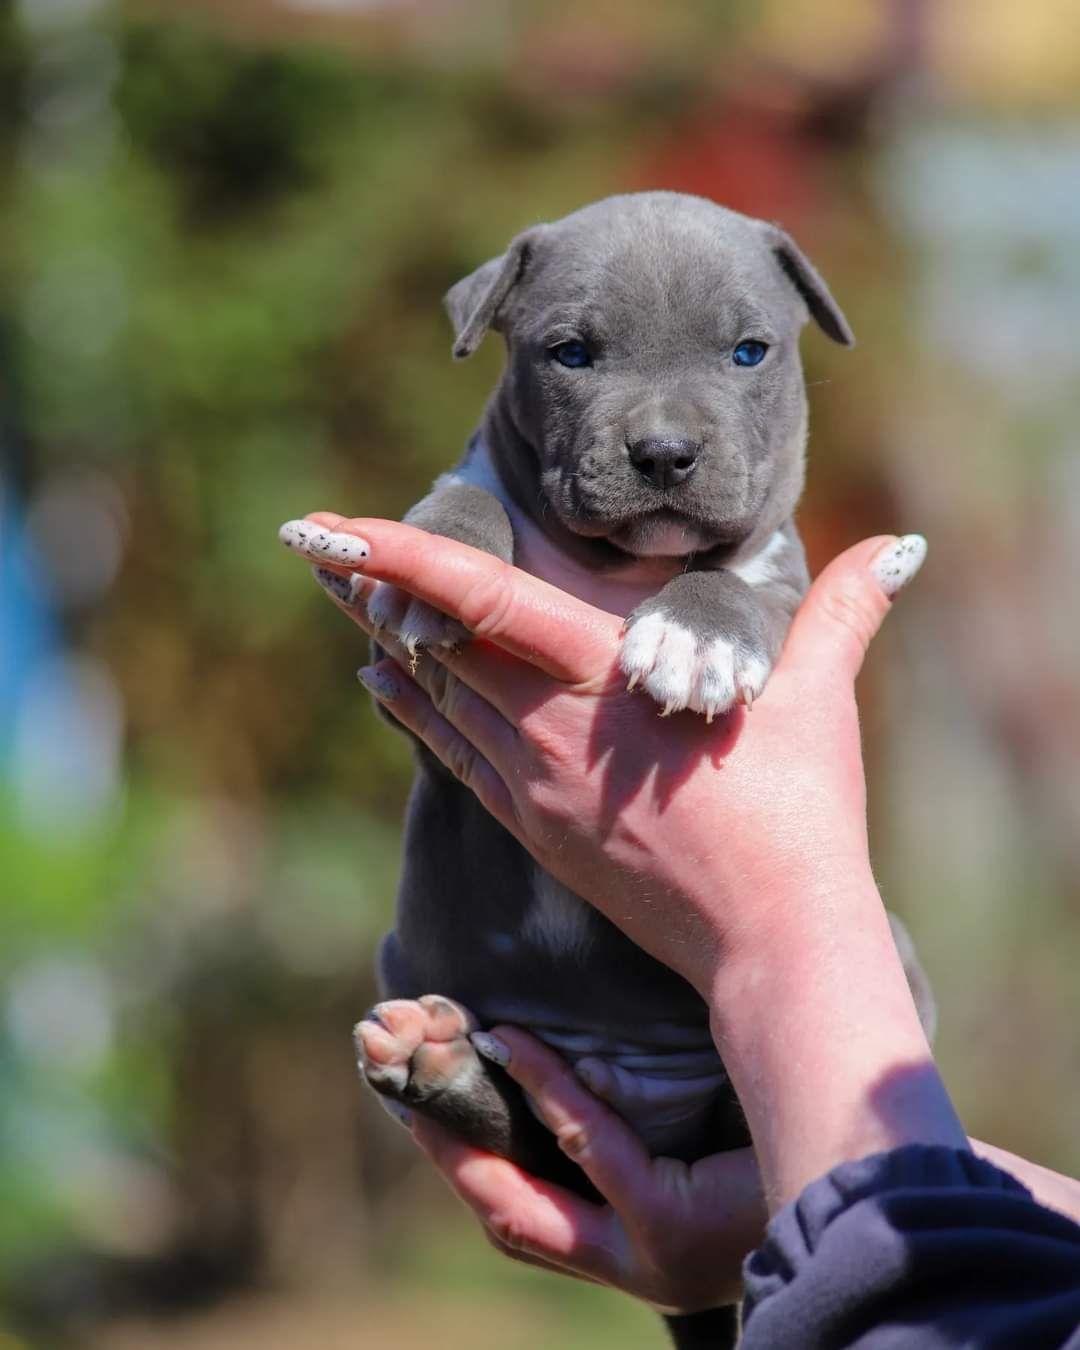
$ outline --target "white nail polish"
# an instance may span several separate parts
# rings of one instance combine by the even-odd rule
[[[388,1114],[406,1129],[411,1130],[412,1124],[412,1114],[410,1110],[399,1102],[391,1098],[381,1097],[381,1103]]]
[[[320,586],[345,606],[350,607],[355,604],[363,587],[364,579],[360,574],[354,574],[350,577],[345,577],[314,564],[311,570],[315,579]]]
[[[294,520],[285,523],[279,530],[279,538],[286,547],[310,557],[345,565],[354,566],[367,559],[371,550],[366,541],[348,533],[331,531],[315,523],[303,520]]]
[[[356,565],[367,559],[370,549],[366,541],[348,533],[325,531],[314,536],[310,542],[309,549],[311,553],[328,561],[351,566]]]
[[[916,534],[907,534],[886,547],[871,561],[871,570],[881,588],[888,597],[893,598],[912,580],[924,563],[927,553],[927,541],[923,536]]]
[[[314,523],[300,519],[288,521],[279,528],[279,541],[294,552],[310,553],[310,541],[316,533],[328,534],[329,533]]]
[[[471,1033],[470,1040],[479,1055],[499,1065],[504,1067],[510,1063],[511,1055],[509,1047],[497,1037],[489,1033],[483,1032]]]
[[[363,667],[357,671],[357,677],[360,683],[376,698],[382,702],[391,702],[399,696],[399,689],[393,678],[384,671],[373,667]]]

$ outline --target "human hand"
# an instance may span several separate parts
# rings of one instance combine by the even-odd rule
[[[392,658],[366,678],[373,693],[466,783],[549,872],[597,906],[641,946],[682,974],[707,997],[718,966],[741,944],[773,945],[789,927],[786,899],[797,891],[804,914],[816,897],[869,875],[861,751],[853,685],[867,645],[889,606],[887,583],[908,578],[922,560],[922,541],[868,540],[837,559],[818,580],[798,616],[778,666],[752,714],[739,709],[711,727],[690,713],[661,720],[648,697],[628,697],[617,667],[620,620],[474,550],[402,525],[321,514],[311,518],[353,544],[354,562],[366,576],[392,582],[461,620],[479,638],[460,652],[424,652],[417,663],[380,635]],[[365,610],[342,581],[335,595],[357,623],[371,631]]]
[[[585,1088],[561,1056],[518,1028],[499,1027],[487,1037],[510,1054],[503,1067],[531,1097],[565,1152],[579,1164],[604,1200],[595,1204],[525,1172],[511,1162],[476,1149],[419,1116],[411,1124],[413,1135],[463,1201],[476,1213],[490,1242],[501,1252],[519,1261],[615,1288],[635,1296],[668,1313],[684,1313],[740,1301],[742,1259],[761,1242],[766,1216],[758,1168],[750,1148],[710,1156],[690,1165],[668,1158],[651,1158],[631,1128]]]
[[[596,906],[640,946],[690,980],[709,1005],[713,1035],[748,1119],[770,1209],[789,1201],[812,1179],[844,1160],[914,1141],[967,1148],[966,1139],[930,1055],[870,868],[865,823],[865,788],[853,681],[895,591],[918,570],[926,547],[920,538],[866,540],[826,567],[803,602],[771,680],[751,715],[739,708],[711,727],[692,715],[659,718],[651,701],[627,695],[616,669],[620,621],[484,554],[402,524],[317,516],[337,572],[320,573],[328,590],[362,627],[368,626],[361,600],[370,576],[391,582],[463,622],[476,637],[463,651],[423,654],[417,666],[388,643],[391,658],[361,675],[378,698],[465,782],[547,870]]]

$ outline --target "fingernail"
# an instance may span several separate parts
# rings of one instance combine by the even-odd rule
[[[918,534],[908,534],[887,545],[872,561],[871,570],[881,588],[888,597],[893,598],[913,579],[924,563],[928,547],[926,539]]]
[[[390,1116],[407,1129],[411,1130],[413,1119],[411,1111],[399,1102],[390,1098],[382,1097],[381,1101],[384,1108]]]
[[[476,1032],[471,1034],[470,1039],[478,1054],[487,1059],[503,1067],[507,1066],[511,1059],[511,1052],[508,1046],[496,1036],[486,1032]]]
[[[357,672],[357,677],[359,681],[374,697],[383,702],[391,702],[399,696],[399,689],[395,680],[386,670],[378,667],[362,667]]]
[[[364,578],[359,574],[344,577],[325,568],[312,566],[312,575],[321,587],[344,605],[349,606],[354,604],[364,585]]]
[[[279,539],[287,548],[308,556],[346,565],[356,565],[368,558],[370,549],[366,541],[352,534],[331,531],[315,523],[304,520],[294,520],[285,523],[279,530]]]

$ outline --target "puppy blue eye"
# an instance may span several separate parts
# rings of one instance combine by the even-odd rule
[[[757,366],[763,360],[768,349],[767,344],[753,340],[746,340],[737,345],[732,354],[732,359],[735,364],[744,367],[750,367]]]
[[[579,341],[567,341],[550,348],[551,355],[564,366],[572,368],[577,368],[591,365],[591,357],[588,349],[584,343]]]

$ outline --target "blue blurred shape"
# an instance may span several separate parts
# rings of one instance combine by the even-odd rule
[[[20,708],[33,682],[36,670],[58,654],[60,646],[59,626],[52,608],[50,593],[14,497],[0,477],[0,773],[7,778],[12,766],[14,736]]]

